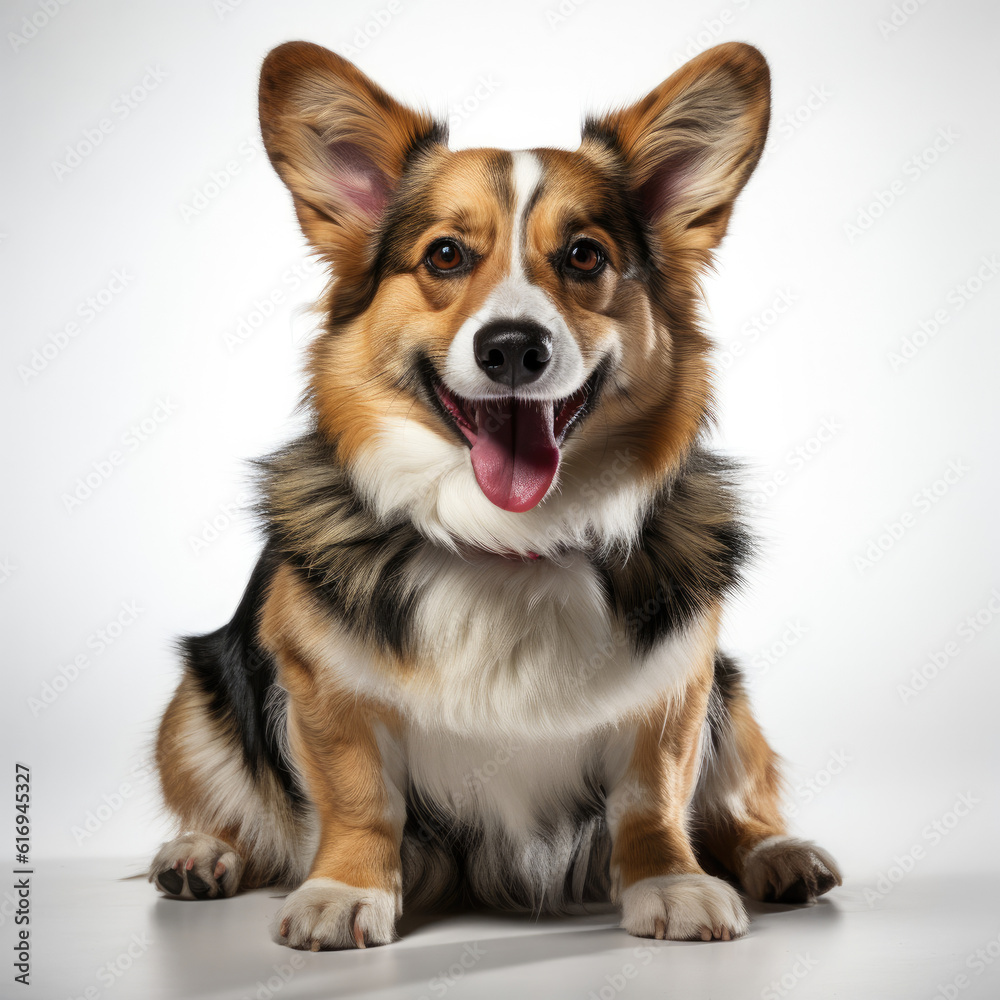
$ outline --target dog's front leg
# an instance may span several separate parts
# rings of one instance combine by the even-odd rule
[[[331,689],[329,679],[320,679],[306,663],[290,653],[278,653],[282,680],[289,692],[288,728],[290,752],[302,773],[319,818],[320,838],[308,879],[286,899],[271,927],[275,942],[295,948],[316,950],[358,947],[391,942],[402,907],[400,848],[405,812],[399,761],[391,731],[392,721],[381,717],[353,694]]]
[[[623,928],[635,936],[685,940],[729,939],[745,932],[749,921],[737,892],[727,883],[704,872],[697,861],[688,830],[689,807],[698,778],[702,732],[712,679],[710,662],[706,664],[680,696],[668,698],[637,722],[630,757],[607,794],[606,815],[612,838],[611,872],[613,900],[621,907]]]

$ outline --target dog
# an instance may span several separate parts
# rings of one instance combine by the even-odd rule
[[[635,104],[586,120],[578,150],[449,149],[442,124],[398,102],[351,63],[318,45],[290,41],[267,54],[259,81],[260,123],[268,158],[289,190],[304,236],[332,275],[319,307],[325,320],[307,354],[309,432],[259,463],[259,511],[267,542],[232,620],[216,632],[183,640],[184,673],[157,729],[155,756],[164,802],[178,821],[178,836],[159,849],[147,876],[168,897],[207,900],[266,885],[289,889],[270,927],[273,941],[302,950],[357,948],[392,942],[402,909],[472,905],[564,914],[615,903],[628,934],[657,939],[730,940],[749,928],[742,898],[807,903],[842,882],[836,863],[821,847],[787,834],[779,763],[753,716],[737,664],[718,647],[720,615],[753,548],[741,514],[737,468],[705,446],[712,419],[710,341],[699,325],[700,278],[727,229],[733,205],[762,153],[769,122],[770,70],[757,48],[729,42],[699,54]]]

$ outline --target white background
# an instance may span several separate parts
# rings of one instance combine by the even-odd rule
[[[707,44],[734,38],[756,43],[772,65],[774,115],[767,155],[745,190],[707,286],[709,326],[719,345],[719,446],[746,459],[763,549],[727,624],[727,643],[746,663],[762,725],[787,762],[795,827],[833,850],[858,896],[916,844],[925,847],[919,870],[928,874],[995,867],[997,728],[1000,574],[996,527],[997,307],[998,261],[997,5],[986,0],[798,3],[788,0],[608,2],[488,4],[398,0],[377,24],[381,1],[285,3],[191,0],[166,4],[72,0],[28,39],[23,19],[40,11],[39,3],[6,3],[0,15],[4,168],[0,222],[5,321],[0,357],[6,483],[0,543],[0,604],[5,642],[4,759],[32,766],[35,856],[149,855],[167,831],[142,761],[180,670],[171,645],[177,634],[215,629],[231,616],[259,547],[247,504],[247,462],[295,433],[301,347],[314,322],[305,311],[323,284],[294,222],[290,199],[257,146],[256,89],[260,60],[275,43],[303,37],[347,54],[395,95],[452,120],[452,146],[576,146],[582,112],[636,99]],[[900,693],[948,642],[956,652],[919,692]],[[937,839],[928,830],[966,792],[978,803]],[[128,281],[89,322],[86,305],[118,272]],[[99,484],[83,502],[68,503],[78,480],[94,473]],[[128,621],[104,649],[99,635],[121,612]],[[86,137],[105,118],[111,126],[86,156]],[[907,340],[919,347],[903,365],[891,361]],[[275,292],[281,300],[263,322],[259,304]],[[123,459],[105,479],[97,472],[116,450]],[[940,333],[920,332],[937,315]]]

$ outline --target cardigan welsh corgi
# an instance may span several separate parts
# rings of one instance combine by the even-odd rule
[[[633,105],[586,120],[579,149],[449,149],[443,124],[398,102],[348,61],[317,45],[292,41],[267,55],[260,79],[260,123],[269,160],[289,190],[304,236],[331,274],[308,359],[308,433],[259,463],[263,552],[232,620],[216,632],[184,640],[184,674],[158,728],[156,758],[165,802],[178,821],[178,835],[156,853],[148,877],[171,898],[209,899],[264,885],[288,888],[270,932],[277,943],[314,951],[391,942],[403,906],[440,907],[455,903],[557,912],[615,903],[627,933],[658,939],[732,939],[749,927],[742,898],[807,903],[841,882],[836,864],[824,850],[786,832],[778,761],[753,717],[738,667],[718,646],[720,616],[750,551],[732,466],[705,446],[712,415],[709,339],[700,327],[700,281],[765,143],[770,105],[768,64],[754,47],[732,42],[704,51]]]

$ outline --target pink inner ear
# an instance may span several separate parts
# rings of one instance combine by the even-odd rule
[[[642,211],[652,220],[657,218],[682,201],[687,193],[693,186],[692,182],[698,169],[698,155],[693,151],[671,157],[656,167],[653,173],[641,186],[638,193]]]
[[[338,142],[327,146],[327,162],[329,186],[337,202],[342,203],[374,222],[378,220],[389,201],[391,190],[388,178],[360,146],[349,142]]]

